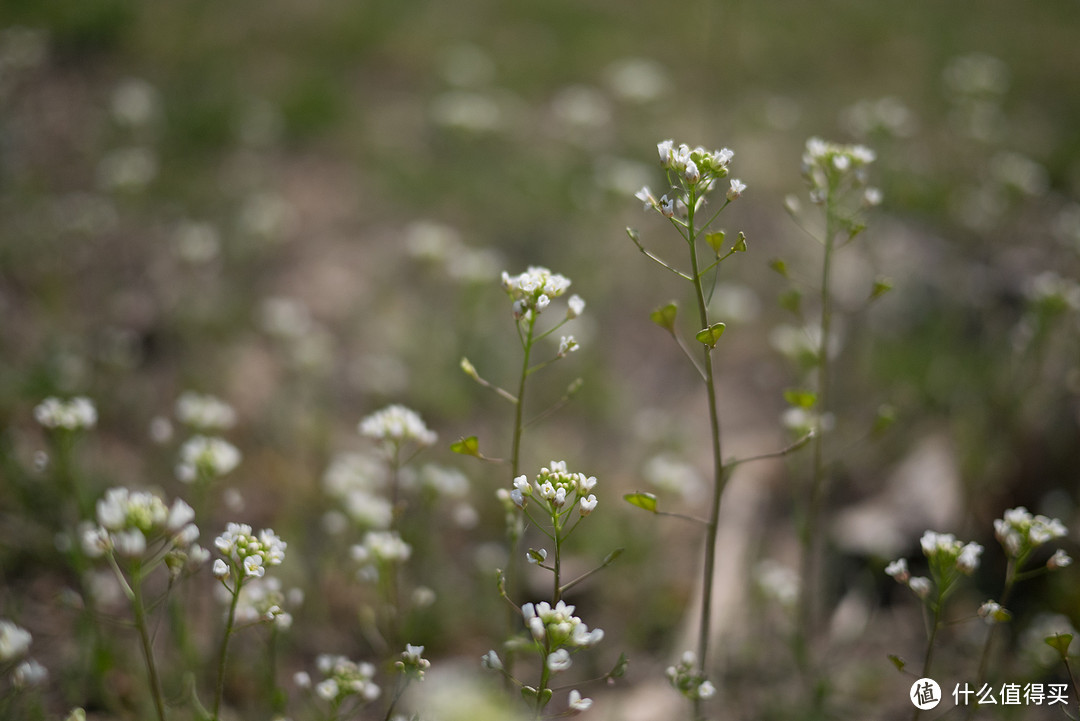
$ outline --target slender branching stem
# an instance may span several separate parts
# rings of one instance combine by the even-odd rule
[[[153,700],[158,721],[165,721],[165,713],[160,681],[154,657],[152,640],[149,631],[146,616],[146,609],[142,592],[142,582],[141,569],[136,566],[133,575],[131,587],[135,624],[139,637],[147,669],[151,694]]]
[[[227,661],[229,639],[232,635],[242,582],[241,578],[233,573],[233,587],[230,591],[232,596],[224,630],[218,654],[218,665],[217,682],[212,710],[212,717],[214,721],[219,721],[220,706],[223,697],[225,681],[225,669]]]

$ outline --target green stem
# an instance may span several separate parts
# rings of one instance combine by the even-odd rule
[[[818,359],[816,416],[813,439],[812,473],[800,542],[802,547],[800,593],[795,644],[796,659],[808,684],[813,685],[812,641],[817,620],[817,592],[819,587],[822,544],[819,531],[821,511],[826,483],[824,452],[824,420],[830,406],[830,371],[829,342],[832,324],[831,270],[834,247],[835,216],[831,193],[826,202],[826,222],[820,292],[821,318],[817,353]]]
[[[929,673],[933,657],[933,652],[937,633],[940,626],[940,616],[941,604],[943,600],[943,594],[939,594],[937,603],[933,612],[933,618],[929,633],[926,651],[924,657],[924,661],[920,678],[926,678]],[[912,721],[917,721],[921,712],[919,708],[915,707],[912,717]]]
[[[165,721],[165,714],[160,682],[154,658],[152,642],[147,625],[146,612],[142,591],[142,582],[141,569],[135,567],[131,587],[135,626],[139,636],[148,673],[151,695],[154,703],[158,721]]]
[[[219,721],[219,712],[224,690],[225,680],[225,668],[227,660],[228,645],[233,629],[242,581],[242,577],[234,576],[234,586],[225,628],[218,654],[218,675],[212,714],[213,721]]]
[[[726,479],[722,460],[721,431],[712,358],[712,347],[704,345],[703,355],[704,377],[708,401],[714,473],[710,513],[706,531],[702,594],[698,641],[698,652],[699,672],[702,677],[706,676],[711,628],[711,611],[720,505]],[[698,308],[700,325],[703,329],[709,327],[708,309],[702,284],[696,245],[697,231],[694,226],[694,214],[697,198],[695,192],[690,191],[687,201],[687,216],[692,276]],[[694,713],[696,718],[702,718],[702,700],[694,699]]]

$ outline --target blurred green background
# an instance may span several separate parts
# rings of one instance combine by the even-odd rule
[[[455,2],[6,0],[0,9],[0,421],[3,462],[0,612],[28,614],[71,581],[51,555],[51,531],[25,504],[42,438],[30,411],[45,395],[89,394],[102,414],[99,428],[78,448],[84,481],[97,490],[120,483],[183,490],[171,476],[176,443],[154,443],[147,429],[187,389],[213,393],[237,407],[242,422],[232,436],[246,458],[229,482],[246,498],[245,520],[274,526],[306,562],[293,571],[297,584],[316,584],[287,662],[291,671],[350,619],[348,580],[328,581],[340,560],[326,555],[318,520],[328,505],[319,481],[334,454],[364,446],[354,432],[359,418],[393,401],[418,409],[441,441],[425,458],[467,471],[481,523],[467,534],[459,531],[415,575],[469,590],[445,599],[463,624],[432,614],[423,628],[434,656],[478,656],[493,644],[482,627],[498,604],[479,552],[503,538],[494,489],[509,485],[501,469],[452,456],[449,442],[473,433],[493,457],[508,453],[510,409],[460,373],[464,355],[492,382],[512,384],[520,353],[499,275],[539,263],[569,277],[589,308],[573,330],[583,349],[538,377],[528,405],[539,413],[580,376],[586,384],[570,406],[529,432],[524,467],[563,458],[607,486],[589,543],[577,538],[584,565],[623,545],[626,559],[583,592],[581,609],[598,615],[628,596],[600,623],[641,662],[630,681],[643,684],[674,655],[697,564],[697,536],[618,503],[619,492],[649,488],[657,457],[677,460],[706,477],[705,411],[692,373],[647,312],[686,291],[636,253],[623,228],[637,226],[649,248],[674,261],[683,252],[660,219],[643,214],[632,194],[643,185],[663,186],[654,146],[662,139],[734,149],[733,173],[750,187],[721,223],[747,234],[750,250],[722,268],[713,311],[729,324],[718,360],[733,454],[765,452],[786,444],[782,392],[802,380],[777,346],[792,318],[775,301],[790,284],[767,267],[782,256],[798,278],[816,278],[819,249],[786,215],[784,197],[801,193],[800,154],[808,136],[865,143],[879,153],[871,175],[885,199],[838,268],[837,297],[846,314],[835,411],[840,441],[830,508],[840,524],[845,510],[888,506],[887,479],[935,438],[946,445],[941,494],[960,499],[948,529],[991,545],[990,520],[1017,504],[1072,520],[1077,497],[1080,288],[1080,4],[1072,0],[1033,3],[763,2]],[[846,542],[837,530],[829,605],[859,590],[874,629],[908,599],[876,578],[887,559],[874,543]],[[762,473],[761,529],[743,550],[753,560],[783,554],[792,536],[790,488],[806,471],[798,458]],[[771,712],[784,663],[751,637],[746,654],[732,647],[732,679],[770,669],[741,699],[747,719]],[[852,685],[867,717],[890,717],[891,669],[877,647],[849,649],[846,659],[872,658],[876,675]],[[1077,616],[1077,584],[1053,578],[1018,613],[1017,633],[1041,611]],[[864,440],[880,403],[894,406],[899,420],[884,437]],[[891,277],[894,291],[865,311],[860,304],[876,273]],[[894,552],[913,554],[922,518],[915,511]],[[200,522],[207,540],[234,515],[222,506]],[[918,620],[895,644],[918,654]],[[1001,579],[988,570],[974,594],[993,594]],[[38,632],[59,634],[64,622],[46,614]],[[58,690],[55,709],[81,701]],[[668,491],[673,507],[695,502]]]

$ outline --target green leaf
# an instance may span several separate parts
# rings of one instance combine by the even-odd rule
[[[461,439],[451,444],[450,449],[451,451],[459,454],[480,457],[477,436],[469,436],[471,437]]]
[[[632,505],[636,506],[650,512],[657,513],[657,498],[654,494],[645,492],[636,492],[623,495],[624,499]]]
[[[883,276],[881,276],[876,279],[870,295],[870,300],[875,300],[891,290],[892,290],[893,286],[892,280]]]
[[[806,409],[812,408],[817,403],[817,395],[811,391],[799,389],[789,389],[784,391],[783,396],[786,402],[795,407]]]
[[[718,256],[721,254],[726,235],[725,231],[720,231],[706,234],[705,239],[708,244]]]
[[[896,408],[889,404],[883,404],[878,408],[872,428],[873,435],[880,435],[889,429],[895,422],[897,418]]]
[[[629,663],[629,659],[625,652],[621,652],[619,657],[615,665],[612,669],[606,676],[609,681],[618,678],[622,678],[625,674]]]
[[[726,327],[724,323],[718,322],[698,332],[695,336],[697,340],[710,348],[714,348],[719,339],[723,334]]]
[[[608,554],[604,559],[600,567],[605,567],[611,564],[624,552],[625,548],[618,548]]]
[[[786,278],[790,278],[786,262],[779,258],[775,258],[768,262],[770,268],[781,275]]]
[[[733,247],[733,252],[746,252],[747,248],[746,238],[744,233],[740,231],[738,234],[735,245]]]
[[[779,297],[779,306],[797,316],[801,316],[801,301],[802,295],[799,290],[793,288],[782,293]]]
[[[1058,633],[1044,639],[1045,643],[1055,649],[1060,654],[1062,661],[1067,661],[1068,657],[1068,649],[1073,639],[1073,634],[1066,634]]]
[[[900,657],[891,653],[888,657],[889,659],[897,669],[898,671],[903,672],[906,665],[906,662]]]
[[[674,334],[674,326],[677,313],[677,304],[673,301],[653,311],[650,315],[650,319],[657,325],[666,330],[670,333]]]

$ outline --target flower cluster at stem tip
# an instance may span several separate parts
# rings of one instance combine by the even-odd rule
[[[563,295],[571,284],[570,280],[561,274],[553,273],[547,268],[539,266],[530,266],[526,271],[514,277],[504,270],[502,274],[502,286],[513,301],[513,314],[516,319],[527,318],[534,318],[546,309],[552,300]],[[578,296],[573,294],[568,301],[567,319],[577,318],[584,310],[585,302]]]
[[[28,653],[32,640],[32,634],[8,619],[0,619],[0,666],[19,660]],[[22,688],[42,685],[48,680],[48,672],[46,668],[33,658],[25,658],[11,671],[11,682],[15,688]]]
[[[207,560],[209,554],[195,543],[200,531],[192,521],[195,515],[193,509],[181,499],[176,499],[170,508],[159,496],[145,491],[132,491],[124,487],[117,487],[108,490],[96,505],[97,527],[90,524],[83,527],[81,537],[84,553],[94,558],[113,553],[130,558],[141,557],[151,545],[160,542],[162,547],[158,550],[174,554],[181,554],[197,564]]]
[[[685,215],[689,202],[703,203],[704,195],[715,188],[717,181],[727,177],[729,173],[729,165],[735,153],[727,148],[711,151],[699,146],[692,148],[685,144],[675,145],[673,140],[664,140],[657,145],[661,167],[667,170],[674,197],[664,194],[658,199],[646,185],[635,196],[644,203],[644,209],[653,209],[668,219]],[[726,197],[729,202],[741,197],[747,186],[738,179],[730,179]]]
[[[716,689],[714,685],[697,671],[697,655],[692,651],[685,651],[678,664],[670,666],[666,669],[666,674],[672,686],[690,700],[700,699],[708,699],[715,695]]]
[[[92,401],[86,397],[78,396],[65,401],[55,397],[48,397],[34,408],[34,416],[40,425],[46,428],[55,429],[75,430],[92,428],[96,425],[98,417],[96,409]]]
[[[591,491],[597,483],[596,478],[579,472],[569,472],[564,461],[552,461],[549,467],[542,468],[534,481],[530,482],[525,474],[514,479],[514,489],[509,492],[509,498],[519,508],[525,508],[530,497],[537,497],[547,504],[548,509],[553,515],[564,513],[563,509],[577,506],[582,516],[588,516],[597,506],[597,498]]]
[[[521,609],[526,626],[536,641],[545,644],[550,652],[549,657],[554,656],[556,651],[564,646],[576,648],[589,648],[600,642],[604,636],[604,631],[600,629],[589,630],[588,626],[578,617],[573,615],[576,606],[566,604],[564,601],[558,601],[553,607],[549,602],[525,603]],[[564,667],[569,667],[568,656]]]
[[[378,698],[381,693],[380,687],[373,682],[376,669],[373,664],[353,661],[342,655],[322,654],[317,657],[316,666],[325,678],[314,686],[313,690],[316,696],[336,706],[349,697],[356,697],[363,702],[369,702]],[[312,689],[312,681],[308,673],[302,671],[294,674],[294,684],[303,689]]]
[[[406,443],[413,442],[420,446],[429,446],[437,440],[437,434],[429,429],[419,415],[414,411],[402,405],[393,404],[362,419],[358,425],[358,432],[366,437],[400,446]]]
[[[824,204],[829,197],[835,198],[840,193],[855,189],[862,190],[861,202],[868,207],[881,203],[881,191],[867,185],[866,167],[875,160],[876,156],[872,150],[862,145],[845,145],[828,142],[816,137],[808,139],[802,159],[802,174],[810,190],[810,200],[816,204]]]
[[[182,483],[193,483],[200,479],[207,480],[218,478],[227,474],[238,466],[242,458],[241,451],[221,437],[196,435],[184,442],[179,451],[179,460],[175,468],[175,475]]]
[[[995,535],[1010,558],[1025,558],[1030,552],[1048,542],[1066,536],[1068,530],[1059,519],[1052,519],[1042,515],[1033,515],[1023,506],[1004,511],[1003,518],[994,520]],[[1051,559],[1057,568],[1067,565],[1071,562],[1066,553],[1060,550]]]
[[[241,580],[248,577],[261,578],[265,573],[266,567],[280,565],[284,560],[287,544],[270,529],[261,530],[258,535],[254,535],[251,526],[246,524],[229,523],[224,533],[215,539],[215,545],[224,557],[216,560],[213,566],[213,574],[223,581],[235,572]]]
[[[412,546],[402,539],[397,531],[367,531],[364,536],[361,544],[354,545],[351,549],[351,554],[354,560],[360,564],[358,575],[361,580],[370,581],[378,580],[381,568],[398,563],[403,563],[410,558],[412,551]]]

